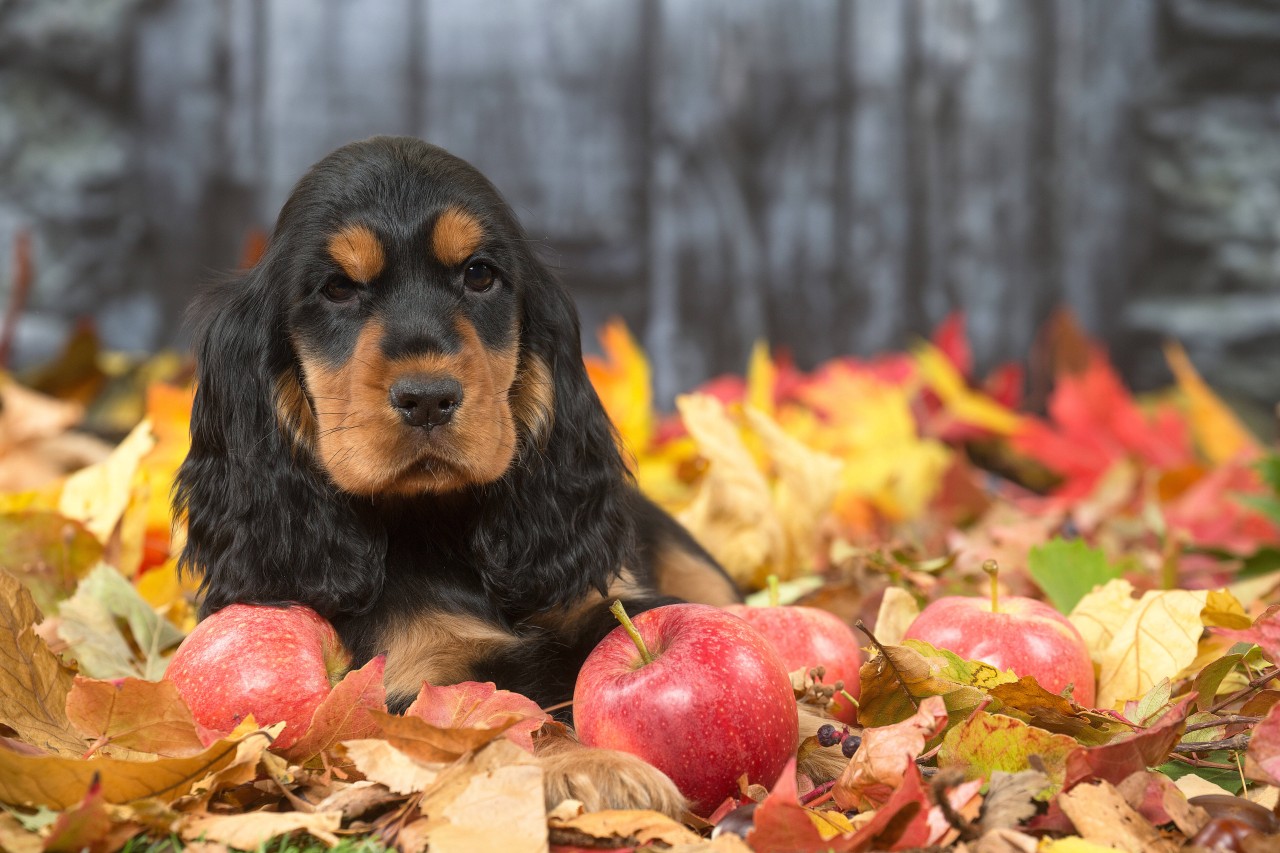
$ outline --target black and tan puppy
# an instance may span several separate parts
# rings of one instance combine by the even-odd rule
[[[203,580],[203,616],[233,602],[307,604],[332,621],[359,662],[387,653],[386,683],[392,708],[406,707],[423,682],[493,681],[548,706],[568,700],[585,654],[615,625],[607,604],[618,597],[632,613],[679,599],[721,605],[739,600],[731,580],[680,526],[638,492],[619,452],[613,429],[583,369],[578,317],[568,294],[539,260],[509,208],[491,184],[467,163],[417,139],[380,137],[342,147],[311,168],[289,197],[261,261],[243,277],[215,289],[196,309],[198,371],[190,453],[177,476],[176,503],[190,530],[182,563]],[[675,808],[666,778],[615,753],[592,754],[552,768],[552,781],[593,802]]]

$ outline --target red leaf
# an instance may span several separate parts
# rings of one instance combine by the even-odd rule
[[[1252,777],[1273,785],[1280,784],[1280,703],[1273,706],[1263,720],[1254,727],[1247,753],[1246,767]]]
[[[369,710],[385,710],[386,700],[384,683],[385,655],[379,655],[359,669],[348,672],[316,709],[306,732],[283,753],[294,763],[302,763],[341,741],[370,737],[379,731],[378,725],[370,715]]]
[[[963,311],[952,311],[934,331],[932,341],[964,378],[968,380],[972,378],[973,366],[972,352],[965,333],[966,318]]]
[[[1220,549],[1243,555],[1253,554],[1261,547],[1280,540],[1280,529],[1265,516],[1237,499],[1238,494],[1263,494],[1264,488],[1258,472],[1250,466],[1239,462],[1214,468],[1164,507],[1165,522],[1171,531],[1180,531],[1196,546]]]
[[[532,736],[550,717],[534,702],[521,694],[499,689],[491,682],[463,682],[455,685],[435,687],[425,683],[417,697],[407,710],[406,715],[416,716],[440,728],[495,728],[509,721],[513,715],[522,718],[504,732],[507,738],[531,752],[533,748]]]
[[[59,815],[53,824],[44,845],[45,853],[80,853],[84,851],[99,853],[108,849],[108,837],[111,833],[112,822],[106,808],[100,780],[96,775],[92,780],[81,803]]]
[[[1188,710],[1196,697],[1187,695],[1153,725],[1115,742],[1099,746],[1078,748],[1067,756],[1064,791],[1082,782],[1104,780],[1116,785],[1132,774],[1162,763],[1182,735]]]
[[[1271,606],[1258,617],[1250,628],[1241,630],[1214,628],[1214,632],[1233,641],[1257,644],[1272,663],[1280,662],[1280,603]]]

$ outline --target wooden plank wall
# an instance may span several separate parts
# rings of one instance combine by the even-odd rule
[[[137,40],[135,70],[144,196],[154,231],[152,283],[175,311],[205,269],[229,266],[248,227],[267,225],[305,166],[339,144],[378,132],[418,134],[473,161],[500,187],[578,295],[587,333],[611,314],[623,314],[655,356],[655,380],[662,398],[719,372],[742,369],[752,341],[762,336],[790,349],[804,366],[837,354],[901,346],[958,307],[966,310],[980,361],[1025,356],[1036,325],[1054,305],[1066,302],[1098,333],[1112,334],[1147,228],[1134,163],[1133,102],[1149,88],[1155,0],[557,0],[228,0],[171,0],[149,12]]]

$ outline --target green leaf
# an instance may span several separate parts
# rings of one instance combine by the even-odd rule
[[[1122,576],[1122,570],[1108,562],[1105,555],[1100,549],[1092,548],[1080,539],[1067,540],[1056,538],[1045,544],[1031,548],[1028,559],[1029,572],[1056,609],[1065,614],[1070,612],[1083,597],[1097,587]]]
[[[1192,689],[1196,697],[1196,706],[1199,711],[1207,711],[1214,703],[1219,689],[1223,681],[1232,670],[1240,663],[1245,655],[1238,653],[1231,653],[1221,657],[1204,667],[1195,678]]]
[[[1280,453],[1271,453],[1258,462],[1256,467],[1263,480],[1276,496],[1280,498]]]
[[[162,678],[167,662],[162,653],[182,640],[182,633],[153,609],[139,594],[134,587],[113,568],[101,563],[81,581],[74,595],[61,605],[58,633],[67,642],[83,673],[91,677],[106,679],[126,677],[156,680]],[[130,637],[121,628],[120,620],[127,625]],[[135,655],[130,636],[141,655]]]
[[[1065,775],[1066,756],[1080,746],[1075,739],[1066,735],[1052,733],[1010,717],[979,711],[952,729],[944,736],[938,755],[938,767],[943,768],[961,768],[969,779],[989,778],[995,770],[1012,773],[1027,769],[1032,756],[1037,756],[1050,781],[1050,786],[1036,797],[1040,800],[1047,800],[1061,788]]]
[[[1240,771],[1236,769],[1226,769],[1195,767],[1179,761],[1170,761],[1154,769],[1175,781],[1187,775],[1194,775],[1223,788],[1235,795],[1239,795],[1243,787]],[[1234,762],[1233,754],[1225,750],[1221,750],[1200,755],[1208,761],[1230,764]]]

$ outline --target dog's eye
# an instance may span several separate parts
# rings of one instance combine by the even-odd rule
[[[464,273],[464,281],[467,287],[478,292],[484,292],[491,288],[495,282],[497,277],[493,268],[484,262],[473,262],[466,269]]]
[[[356,297],[358,293],[357,285],[348,278],[337,276],[328,280],[322,288],[322,292],[326,299],[332,302],[339,303],[347,302]]]

